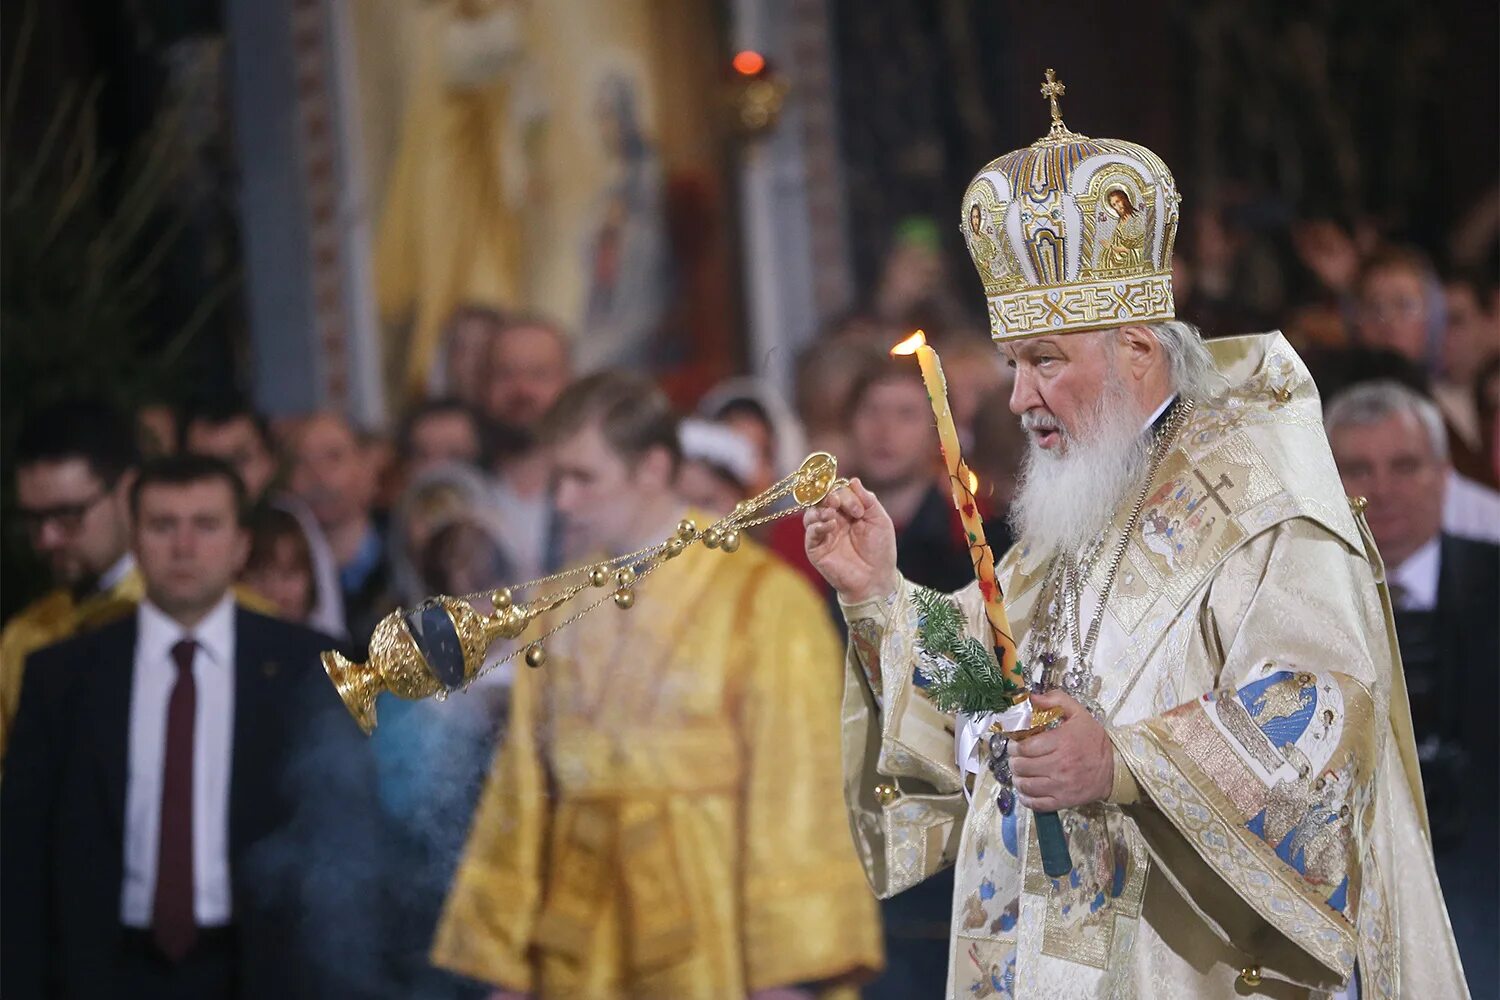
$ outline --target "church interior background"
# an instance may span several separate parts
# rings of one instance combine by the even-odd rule
[[[1496,130],[1496,90],[1494,53],[1460,40],[1494,36],[1495,11],[1454,0],[1418,7],[1395,0],[1321,5],[1162,1],[1093,19],[1089,6],[822,0],[358,0],[183,0],[160,4],[20,1],[4,8],[4,423],[48,399],[104,387],[133,404],[171,397],[181,384],[246,394],[273,416],[333,405],[371,428],[390,427],[434,367],[438,327],[455,301],[474,300],[545,314],[582,333],[578,350],[588,365],[624,360],[655,372],[679,402],[690,403],[726,374],[755,373],[788,390],[795,353],[830,324],[867,305],[892,247],[904,237],[931,246],[962,284],[967,266],[951,206],[974,166],[1031,133],[1035,84],[1045,64],[1068,67],[1070,121],[1137,137],[1174,164],[1197,221],[1179,241],[1206,278],[1183,311],[1214,334],[1269,328],[1301,279],[1285,269],[1295,219],[1322,216],[1378,225],[1446,260],[1469,251],[1463,222],[1495,195]],[[6,610],[26,596],[27,555],[8,541]],[[943,289],[955,325],[983,326],[968,287]],[[740,51],[757,55],[753,74],[735,70]]]

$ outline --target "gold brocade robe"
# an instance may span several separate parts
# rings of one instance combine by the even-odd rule
[[[852,627],[845,698],[846,795],[866,871],[879,895],[889,896],[957,862],[948,991],[955,998],[1322,996],[1342,989],[1358,963],[1362,998],[1461,997],[1467,993],[1433,865],[1410,719],[1382,565],[1367,531],[1344,498],[1322,426],[1317,392],[1302,362],[1278,333],[1209,343],[1230,392],[1196,408],[1160,465],[1108,598],[1093,660],[1093,691],[1116,749],[1116,786],[1108,801],[1061,813],[1075,867],[1064,880],[1044,875],[1028,809],[1003,816],[988,767],[966,800],[955,760],[954,718],[937,711],[923,695],[921,624],[907,583],[892,600],[845,608]],[[999,577],[1023,654],[1038,602],[1052,602],[1045,558],[1022,542],[1000,562]],[[1095,618],[1108,560],[1103,558],[1084,587],[1081,631]],[[974,636],[985,636],[977,586],[955,595]],[[1129,517],[1127,508],[1106,538],[1109,553]]]
[[[731,998],[765,987],[827,980],[881,967],[878,909],[856,862],[839,796],[839,659],[838,639],[814,590],[765,550],[748,542],[734,555],[694,547],[640,585],[638,605],[626,613],[607,607],[553,637],[544,668],[517,671],[506,740],[478,807],[463,861],[446,905],[432,954],[437,964],[474,978],[549,998]]]
[[[26,659],[32,652],[67,639],[80,632],[106,624],[133,611],[143,592],[142,581],[137,570],[133,568],[107,590],[80,600],[63,587],[43,596],[13,616],[0,633],[0,761],[4,755],[19,703]]]

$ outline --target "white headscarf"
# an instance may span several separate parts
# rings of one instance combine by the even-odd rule
[[[720,383],[704,396],[698,407],[699,415],[710,420],[717,420],[725,409],[735,402],[749,401],[757,405],[767,416],[773,432],[774,468],[777,476],[786,476],[798,468],[806,456],[806,438],[800,421],[791,407],[773,387],[763,379],[745,376],[728,379]]]

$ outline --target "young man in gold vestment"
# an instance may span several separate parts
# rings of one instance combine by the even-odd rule
[[[767,551],[748,541],[734,554],[694,546],[639,586],[639,604],[627,610],[603,609],[549,638],[546,665],[518,673],[512,694],[510,727],[475,818],[465,856],[440,925],[433,953],[437,964],[515,993],[547,998],[651,998],[810,997],[878,969],[882,959],[877,909],[856,860],[839,796],[839,649],[836,635],[811,586]],[[686,512],[672,489],[679,453],[676,423],[666,399],[650,382],[607,373],[578,382],[557,401],[543,428],[554,457],[557,504],[569,527],[600,554],[617,555],[672,533]]]
[[[1001,247],[970,241],[989,300],[993,337],[1016,374],[1010,405],[1031,439],[1011,511],[1019,540],[995,568],[1035,707],[1061,709],[1061,724],[1019,742],[1006,739],[991,681],[951,712],[957,635],[993,645],[978,584],[942,596],[899,577],[890,517],[857,481],[806,515],[808,556],[838,591],[851,632],[845,705],[846,793],[867,875],[884,897],[955,864],[948,998],[1343,998],[1460,997],[1468,995],[1434,867],[1408,704],[1381,559],[1355,500],[1346,500],[1323,428],[1317,390],[1301,360],[1279,333],[1203,342],[1195,329],[1172,318],[1171,257],[1179,201],[1170,171],[1145,147],[1068,131],[1055,104],[1062,84],[1048,80],[1054,122],[1048,135],[983,167],[964,198],[1008,220]],[[1147,238],[1139,260],[1107,261],[1095,220],[1100,198],[1116,187],[1131,194]],[[1061,821],[1071,858],[1044,860],[1032,817],[1053,812]]]
[[[18,706],[26,660],[32,652],[130,613],[142,595],[142,585],[129,549],[130,535],[128,496],[138,456],[129,420],[102,405],[79,401],[34,413],[21,432],[17,444],[17,515],[38,558],[46,562],[56,588],[14,615],[0,634],[0,755],[3,759]]]

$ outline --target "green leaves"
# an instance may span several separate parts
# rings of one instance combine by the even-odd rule
[[[1022,689],[1004,676],[991,646],[967,634],[962,611],[953,599],[926,588],[913,589],[913,598],[920,615],[918,642],[929,662],[923,664],[923,672],[929,682],[923,689],[931,702],[942,711],[975,715],[1005,710],[1011,706],[1011,697]]]

